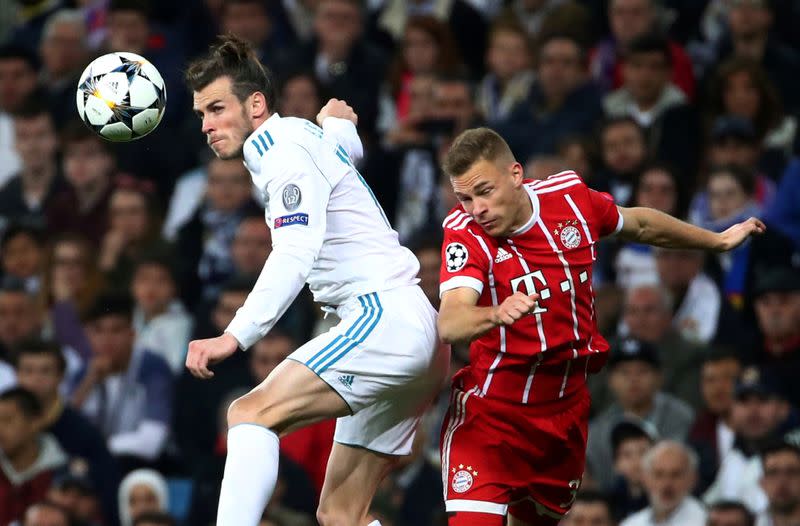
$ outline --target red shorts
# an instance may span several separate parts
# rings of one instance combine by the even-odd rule
[[[537,525],[556,525],[569,509],[580,485],[584,470],[590,400],[588,390],[585,386],[567,398],[550,403],[528,406],[484,398],[475,394],[477,388],[466,391],[453,387],[450,411],[443,425],[441,440],[443,482],[446,507],[449,517],[449,526],[503,526],[506,514]]]

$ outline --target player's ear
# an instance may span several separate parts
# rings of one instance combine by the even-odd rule
[[[266,99],[263,93],[256,91],[248,98],[247,103],[251,118],[259,118],[267,114],[269,110],[267,106]]]
[[[524,168],[520,163],[515,161],[511,166],[510,170],[512,175],[513,181],[515,187],[519,187],[523,184],[524,176]]]

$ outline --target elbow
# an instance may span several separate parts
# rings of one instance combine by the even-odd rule
[[[452,324],[448,323],[448,320],[444,320],[440,317],[437,323],[437,326],[440,340],[447,344],[454,344],[460,342],[463,338],[459,337]]]

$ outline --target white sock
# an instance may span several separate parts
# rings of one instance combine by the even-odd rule
[[[227,441],[227,456],[222,484],[216,526],[257,526],[276,485],[279,461],[279,440],[277,435],[267,428],[253,424],[239,424],[228,430]]]

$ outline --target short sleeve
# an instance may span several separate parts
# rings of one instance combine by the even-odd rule
[[[489,264],[486,253],[489,249],[484,249],[481,244],[483,240],[478,239],[467,227],[457,230],[445,228],[442,250],[442,260],[440,272],[440,296],[449,290],[464,287],[472,288],[481,294],[488,276]]]
[[[594,218],[598,226],[599,236],[606,236],[618,233],[622,229],[623,223],[623,218],[613,198],[610,194],[603,192],[599,192],[592,189],[588,189],[590,202],[592,207]]]

